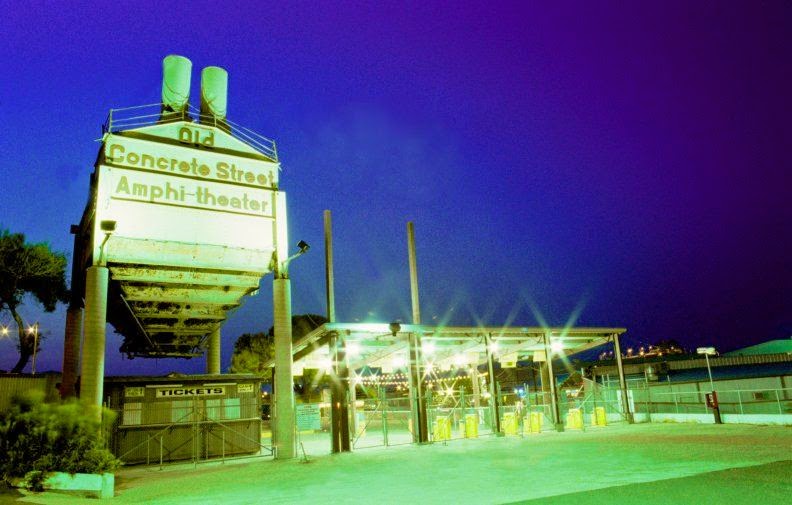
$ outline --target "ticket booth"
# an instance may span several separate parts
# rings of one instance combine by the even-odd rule
[[[117,457],[127,464],[168,462],[182,460],[197,460],[260,453],[263,449],[261,443],[261,411],[260,376],[244,374],[204,375],[188,375],[172,374],[164,377],[107,377],[105,381],[105,395],[107,406],[117,414],[109,437],[109,447]]]

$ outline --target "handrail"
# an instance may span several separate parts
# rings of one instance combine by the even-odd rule
[[[209,114],[203,114],[192,105],[181,111],[165,111],[161,103],[143,105],[111,109],[102,127],[102,134],[114,133],[134,128],[149,126],[157,124],[166,124],[181,121],[197,122],[203,125],[211,125],[225,132],[274,161],[278,161],[277,148],[275,141],[260,134],[249,128],[227,119],[219,119]],[[147,114],[146,109],[151,110]]]

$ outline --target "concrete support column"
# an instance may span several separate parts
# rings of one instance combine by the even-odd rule
[[[219,327],[211,332],[208,338],[206,357],[206,370],[207,374],[221,374],[221,332]]]
[[[274,405],[273,428],[275,443],[275,459],[290,459],[296,457],[295,424],[295,414],[292,367],[292,335],[290,279],[276,277],[273,281],[274,343],[275,350],[274,389],[273,401]]]
[[[411,405],[411,411],[413,422],[413,440],[417,443],[425,443],[429,441],[428,430],[427,412],[423,384],[423,368],[421,348],[421,339],[419,334],[410,332],[409,337],[409,390]]]
[[[630,409],[628,393],[624,372],[618,334],[614,334],[613,337],[614,349],[614,353],[616,357],[621,392],[623,411],[626,419],[629,424],[634,423],[634,418]]]
[[[564,427],[561,419],[558,402],[557,386],[552,362],[553,358],[552,347],[550,341],[550,337],[547,333],[543,335],[547,369],[548,381],[551,403],[551,411],[552,419],[555,429],[560,432],[564,431]],[[544,382],[544,375],[542,379]]]
[[[80,396],[82,402],[89,406],[96,407],[95,414],[100,419],[103,393],[106,321],[109,273],[106,266],[92,266],[87,269],[86,280],[85,313],[84,329],[85,337],[82,360]]]
[[[485,344],[487,364],[487,368],[489,377],[488,386],[490,397],[490,401],[491,423],[492,429],[495,434],[501,434],[501,426],[498,393],[498,389],[496,383],[494,368],[494,357],[491,348],[492,340],[490,335],[485,335]]]
[[[62,399],[73,397],[77,394],[75,389],[79,366],[80,344],[82,339],[83,327],[83,309],[77,305],[68,309],[66,315],[66,322],[64,342],[64,349],[60,392]]]

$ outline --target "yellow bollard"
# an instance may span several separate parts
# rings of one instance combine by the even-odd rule
[[[478,438],[478,426],[479,422],[477,413],[473,413],[465,415],[465,438]]]
[[[449,440],[451,437],[451,423],[449,417],[439,417],[435,420],[434,427],[434,441],[440,441]]]
[[[503,425],[502,427],[505,435],[517,435],[517,419],[515,413],[505,413],[503,419]]]
[[[579,409],[569,409],[569,413],[567,415],[567,422],[566,427],[570,430],[583,430],[583,412]]]
[[[572,408],[574,409],[569,409],[566,426],[567,429],[583,429],[583,419],[581,410],[578,408]]]
[[[604,407],[596,407],[595,411],[596,419],[597,420],[596,425],[601,426],[606,426],[607,422],[606,411]]]
[[[542,412],[530,412],[530,415],[525,418],[524,423],[524,428],[526,432],[533,433],[540,433],[542,429],[543,417]]]

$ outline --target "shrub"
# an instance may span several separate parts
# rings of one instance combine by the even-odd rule
[[[29,485],[40,485],[48,472],[56,471],[70,473],[103,473],[117,468],[120,463],[103,445],[101,439],[102,425],[91,414],[89,409],[76,401],[60,403],[45,403],[41,392],[30,392],[14,399],[10,410],[0,415],[0,473],[5,480],[17,477],[27,477]],[[104,410],[104,418],[109,422],[110,411]]]

